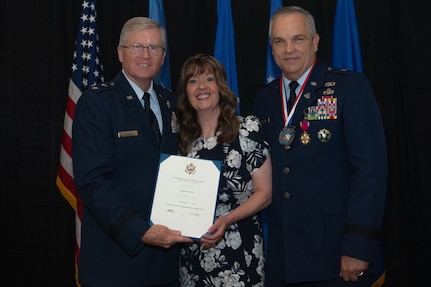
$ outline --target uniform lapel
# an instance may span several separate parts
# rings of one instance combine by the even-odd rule
[[[173,136],[176,141],[177,124],[177,120],[175,112],[176,102],[172,102],[169,95],[165,95],[166,91],[157,84],[154,84],[153,87],[156,93],[159,104],[162,117],[163,121],[163,128],[161,140],[162,148],[166,145],[170,145],[174,143],[173,140]]]
[[[270,116],[273,117],[267,120],[273,121],[275,122],[277,126],[283,127],[284,126],[284,122],[282,108],[280,90],[281,92],[281,88],[279,79],[277,79],[272,91],[269,95],[268,100],[270,112]]]
[[[146,134],[149,139],[154,142],[154,144],[158,145],[157,139],[155,137],[153,133],[151,124],[146,118],[144,112],[143,107],[138,97],[128,82],[124,75],[120,72],[116,77],[115,80],[122,90],[121,98],[122,102],[126,107],[132,120],[138,123],[138,124]]]

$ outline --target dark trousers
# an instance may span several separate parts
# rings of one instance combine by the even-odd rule
[[[370,287],[376,281],[375,275],[368,275],[364,274],[363,276],[359,277],[357,281],[353,282],[354,281],[347,281],[349,282],[344,281],[341,277],[339,279],[311,282],[288,284],[287,285],[284,281],[276,280],[270,278],[266,278],[265,287]]]
[[[154,285],[148,286],[150,285],[141,286],[144,287],[180,287],[179,282],[173,282],[175,283],[160,285]],[[81,287],[105,287],[107,286],[103,286],[91,285],[93,286],[87,285],[81,285]],[[124,286],[114,286],[117,287],[126,287]]]

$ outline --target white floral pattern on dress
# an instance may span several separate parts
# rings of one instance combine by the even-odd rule
[[[181,249],[180,272],[181,286],[186,287],[212,286],[217,287],[262,287],[264,280],[264,265],[265,261],[263,247],[263,235],[259,215],[255,215],[231,225],[226,231],[223,239],[214,248],[204,249],[197,244],[192,244]],[[269,153],[269,145],[263,140],[263,136],[258,119],[252,115],[245,117],[240,117],[241,122],[237,139],[231,143],[217,143],[218,133],[214,136],[209,138],[199,138],[192,145],[192,150],[187,156],[192,157],[223,161],[222,175],[220,181],[216,211],[216,217],[228,214],[235,208],[247,200],[253,194],[253,187],[251,176],[264,162]]]

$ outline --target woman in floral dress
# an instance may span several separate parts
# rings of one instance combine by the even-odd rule
[[[215,222],[201,238],[194,243],[183,247],[180,253],[180,285],[186,287],[211,286],[263,286],[265,261],[263,235],[259,212],[271,203],[272,195],[271,162],[268,144],[264,141],[259,121],[253,116],[240,117],[236,115],[236,97],[227,85],[226,73],[222,65],[212,55],[198,54],[187,59],[182,68],[179,81],[177,114],[179,122],[179,133],[180,153],[190,157],[223,161],[220,179]]]

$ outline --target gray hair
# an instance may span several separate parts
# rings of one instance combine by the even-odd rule
[[[308,11],[301,7],[297,6],[285,6],[287,7],[282,7],[276,10],[272,16],[270,21],[269,30],[269,35],[271,36],[272,27],[272,23],[274,19],[288,15],[299,13],[303,15],[306,19],[306,21],[308,29],[312,36],[313,36],[317,33],[314,18]]]
[[[134,31],[149,29],[154,28],[159,29],[161,37],[161,44],[164,49],[166,49],[167,43],[166,36],[166,32],[164,28],[160,24],[153,20],[147,17],[134,17],[130,19],[123,25],[120,35],[119,42],[119,46],[121,46],[125,44],[126,38],[127,33]]]

